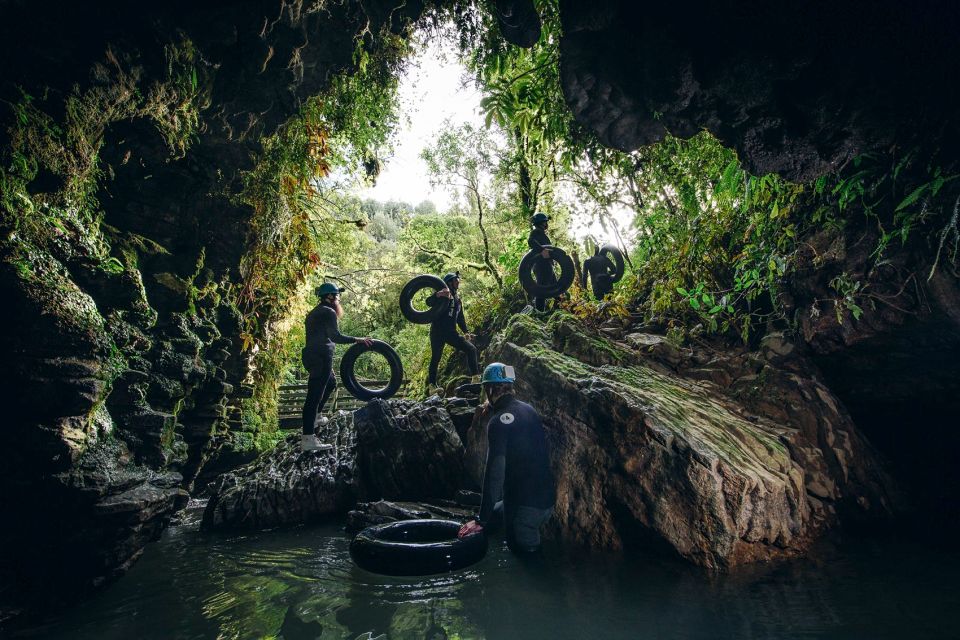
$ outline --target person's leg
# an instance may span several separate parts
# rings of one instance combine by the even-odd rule
[[[336,389],[337,380],[335,375],[331,369],[326,384],[323,389],[319,402],[317,413],[322,413],[324,408],[332,393]]]
[[[311,375],[308,380],[307,394],[302,411],[302,432],[305,436],[314,434],[314,428],[319,404],[324,391],[324,386],[326,382],[326,378],[320,378],[319,375]]]
[[[308,382],[307,400],[305,400],[302,418],[303,435],[311,435],[315,433],[316,419],[318,411],[322,409],[332,390],[329,385],[332,377],[335,386],[335,379],[332,372],[333,364],[333,350],[332,348],[317,355],[313,361]]]
[[[431,357],[428,370],[428,385],[435,385],[437,380],[437,372],[443,349],[445,342],[444,336],[442,334],[431,332],[430,337]]]
[[[465,353],[467,360],[468,368],[470,375],[478,375],[480,372],[478,362],[477,349],[460,334],[455,334],[447,338],[446,343],[456,349]]]
[[[516,553],[535,553],[539,550],[541,542],[540,527],[552,516],[552,509],[544,509],[519,505],[511,515],[506,524],[508,546]]]

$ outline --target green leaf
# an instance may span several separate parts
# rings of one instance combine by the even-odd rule
[[[689,296],[689,293],[687,289],[678,286],[676,289],[678,293],[685,297]]]
[[[701,305],[699,301],[695,298],[690,298],[689,301],[690,304],[694,309],[699,310]]]
[[[927,183],[922,185],[909,194],[895,209],[897,212],[912,204],[917,201],[924,192],[931,186]]]

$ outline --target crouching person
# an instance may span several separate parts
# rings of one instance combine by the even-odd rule
[[[478,518],[463,525],[459,532],[461,538],[484,530],[493,531],[499,524],[503,524],[508,545],[514,553],[524,554],[538,552],[541,543],[540,528],[551,516],[555,500],[555,488],[550,466],[544,430],[539,415],[530,405],[517,399],[514,394],[515,373],[513,367],[493,362],[484,370],[481,380],[491,414],[488,424],[488,451],[484,475],[481,506]]]

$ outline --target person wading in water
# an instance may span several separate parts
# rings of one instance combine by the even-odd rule
[[[315,433],[317,415],[323,408],[336,386],[337,381],[333,371],[333,363],[335,343],[346,344],[361,342],[369,346],[371,342],[370,338],[358,338],[341,334],[338,327],[338,320],[344,314],[339,300],[341,291],[337,286],[331,283],[323,283],[316,291],[320,302],[305,318],[305,330],[306,344],[302,351],[302,361],[309,374],[307,394],[302,413],[302,424],[303,432],[301,442],[302,451],[313,451],[331,448],[332,445],[320,443]],[[320,424],[326,424],[327,418],[323,417]]]
[[[527,554],[538,551],[541,543],[540,528],[551,516],[555,500],[555,484],[550,468],[546,440],[541,418],[533,407],[517,399],[514,394],[515,372],[513,367],[500,363],[492,363],[485,368],[481,380],[487,400],[484,410],[492,413],[487,425],[488,450],[484,474],[481,505],[478,517],[464,524],[457,534],[460,538],[489,529],[495,529],[502,521],[508,545],[514,553]]]
[[[479,376],[477,349],[466,338],[469,334],[464,315],[462,301],[458,294],[460,279],[459,273],[448,273],[442,278],[447,287],[438,291],[427,299],[427,304],[432,308],[440,306],[440,311],[431,324],[430,335],[431,357],[428,372],[428,385],[433,391],[440,392],[437,386],[437,372],[444,346],[449,345],[466,354],[470,376]],[[458,326],[464,335],[460,335],[457,330]]]
[[[553,266],[549,250],[543,247],[551,246],[550,240],[546,233],[549,222],[549,215],[537,212],[531,218],[532,229],[528,238],[528,245],[531,250],[539,251],[541,255],[534,265],[534,276],[538,285],[548,285],[556,283],[556,277],[553,271]],[[538,311],[545,311],[546,299],[535,297],[532,302]]]

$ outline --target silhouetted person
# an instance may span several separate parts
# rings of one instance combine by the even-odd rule
[[[302,351],[302,361],[309,374],[307,394],[302,411],[302,433],[301,446],[303,451],[313,451],[328,448],[332,445],[320,444],[315,434],[316,416],[320,412],[335,388],[337,380],[333,372],[333,363],[335,343],[348,344],[360,342],[370,345],[370,338],[357,338],[341,334],[338,327],[338,320],[344,314],[339,300],[341,290],[333,283],[324,283],[315,290],[320,300],[316,307],[305,318],[305,346]],[[328,419],[322,418],[324,425]]]
[[[549,225],[549,216],[542,213],[535,213],[531,218],[532,229],[528,238],[528,245],[531,250],[539,251],[541,255],[534,263],[533,272],[537,284],[548,286],[557,283],[549,250],[544,247],[552,246],[549,238],[546,233]],[[538,311],[545,310],[546,298],[540,297],[533,297],[533,304]]]
[[[438,291],[427,299],[427,303],[431,308],[441,306],[440,311],[431,324],[430,335],[431,357],[428,372],[428,385],[435,388],[437,380],[437,372],[444,346],[449,345],[455,349],[464,352],[466,356],[470,375],[474,376],[479,374],[477,350],[466,338],[469,334],[463,311],[463,305],[458,293],[460,282],[459,273],[448,273],[442,278],[447,288]],[[458,326],[463,335],[458,333]]]
[[[615,270],[613,263],[605,256],[599,253],[599,248],[592,257],[585,260],[581,277],[581,286],[585,289],[587,285],[587,278],[590,277],[593,294],[597,300],[601,300],[613,290],[613,274]]]

